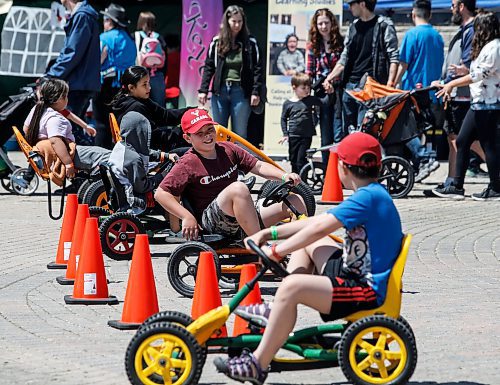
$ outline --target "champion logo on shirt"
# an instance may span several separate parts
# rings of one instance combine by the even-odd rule
[[[200,180],[200,184],[205,185],[207,185],[213,182],[221,179],[228,178],[237,170],[237,165],[233,165],[227,172],[218,176],[206,176],[201,178]]]

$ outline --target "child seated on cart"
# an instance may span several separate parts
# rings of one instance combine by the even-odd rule
[[[162,207],[182,220],[182,236],[189,240],[197,239],[200,228],[211,234],[218,234],[234,238],[242,236],[241,232],[250,235],[260,230],[261,224],[268,226],[289,217],[288,209],[284,203],[277,203],[268,207],[255,208],[249,189],[244,183],[237,180],[239,171],[246,173],[251,172],[264,178],[283,181],[291,181],[296,185],[300,183],[300,177],[294,173],[285,173],[273,165],[259,160],[242,148],[231,142],[216,142],[216,124],[204,109],[190,109],[183,114],[181,124],[185,139],[193,147],[183,155],[163,180],[156,191],[155,198]],[[306,209],[301,197],[295,195],[290,197],[291,203],[301,212],[305,212]],[[193,214],[178,202],[181,195],[192,205]]]
[[[340,142],[337,151],[339,157],[338,170],[340,179],[345,187],[354,190],[354,194],[339,205],[329,210],[324,214],[280,226],[262,230],[249,237],[273,260],[278,261],[291,252],[287,270],[293,273],[285,278],[278,289],[273,303],[247,306],[238,308],[235,313],[247,319],[256,318],[267,324],[262,340],[253,353],[245,349],[241,356],[225,360],[219,357],[214,362],[219,371],[236,380],[261,384],[265,381],[271,361],[293,330],[297,316],[297,305],[302,304],[319,311],[324,321],[339,319],[361,310],[376,308],[382,304],[386,294],[388,277],[400,250],[403,237],[399,214],[388,192],[377,181],[381,164],[381,150],[378,141],[370,135],[358,132],[348,136]],[[327,235],[342,227],[347,230],[343,245],[337,243]],[[280,244],[274,243],[270,247],[266,246],[268,240],[285,239]],[[314,272],[317,276],[312,278]]]

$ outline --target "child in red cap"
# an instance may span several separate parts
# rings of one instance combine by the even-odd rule
[[[261,229],[260,223],[267,227],[290,216],[285,203],[279,203],[256,210],[248,187],[242,182],[238,181],[238,171],[245,173],[251,172],[264,178],[283,181],[292,181],[296,186],[300,181],[300,177],[293,173],[285,173],[271,164],[260,161],[242,148],[231,142],[216,142],[215,123],[205,109],[190,109],[183,114],[181,121],[184,139],[192,145],[191,149],[184,154],[160,184],[155,194],[155,199],[169,212],[182,220],[182,235],[188,239],[197,239],[201,227],[206,233],[219,234],[235,238],[244,236],[253,234]],[[300,195],[294,195],[289,198],[294,206],[301,212],[305,212],[305,206]],[[178,202],[181,195],[192,205],[192,213]]]
[[[377,181],[381,164],[381,152],[379,142],[370,135],[358,132],[348,136],[341,141],[337,150],[339,158],[338,169],[340,179],[345,187],[354,190],[354,194],[342,203],[323,214],[287,224],[278,227],[278,238],[285,240],[270,247],[264,245],[272,238],[270,229],[264,229],[246,239],[252,239],[273,260],[278,261],[291,252],[287,270],[292,274],[284,278],[278,289],[273,303],[240,307],[234,312],[246,319],[255,319],[267,326],[260,344],[252,354],[245,349],[241,356],[226,360],[218,358],[214,362],[218,370],[237,380],[261,384],[265,381],[269,364],[292,331],[296,321],[298,304],[306,305],[320,312],[322,317],[326,321],[342,318],[357,311],[378,307],[385,299],[388,277],[400,250],[403,237],[399,215],[388,192]],[[339,244],[327,235],[342,227],[346,229],[344,244]],[[312,272],[320,272],[315,278],[311,278]]]

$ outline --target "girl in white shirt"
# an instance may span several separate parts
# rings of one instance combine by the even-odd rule
[[[471,107],[464,120],[459,134],[457,138],[457,159],[456,174],[453,184],[442,189],[437,189],[433,192],[440,197],[464,198],[463,183],[468,164],[470,144],[478,138],[485,153],[490,183],[482,193],[472,194],[474,200],[500,200],[500,183],[498,153],[496,146],[497,136],[500,131],[500,26],[498,18],[492,12],[480,13],[475,19],[474,24],[475,33],[472,44],[472,61],[469,74],[441,86],[441,90],[435,95],[449,101],[451,90],[455,87],[470,85]]]

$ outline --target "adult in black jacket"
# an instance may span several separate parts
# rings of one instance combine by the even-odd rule
[[[213,77],[212,88],[212,98],[211,103],[214,120],[226,127],[230,116],[233,131],[244,138],[247,138],[247,126],[251,108],[259,105],[262,88],[262,65],[258,46],[255,38],[249,35],[245,14],[241,7],[233,5],[227,8],[223,17],[219,34],[212,39],[208,50],[203,72],[202,81],[197,99],[202,107],[206,104],[210,83]]]

